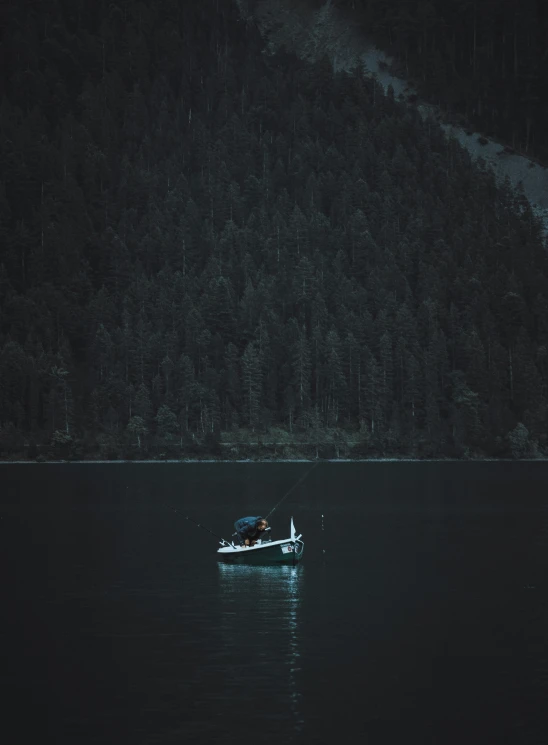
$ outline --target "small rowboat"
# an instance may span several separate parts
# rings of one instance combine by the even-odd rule
[[[274,541],[270,539],[261,539],[253,546],[240,546],[223,540],[217,552],[218,559],[229,563],[294,565],[301,560],[304,552],[304,543],[301,539],[302,534],[296,535],[293,519],[291,517],[290,530],[290,538]]]

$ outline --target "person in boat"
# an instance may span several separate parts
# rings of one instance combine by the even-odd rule
[[[234,523],[235,530],[241,545],[252,546],[263,536],[264,532],[268,526],[267,520],[259,516],[257,517],[245,517],[238,520]]]

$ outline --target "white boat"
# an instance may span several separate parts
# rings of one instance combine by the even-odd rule
[[[271,540],[269,534],[268,538],[259,539],[254,546],[240,546],[223,540],[217,552],[218,559],[231,563],[260,564],[287,564],[294,565],[301,560],[304,552],[304,543],[301,539],[302,534],[296,535],[293,518],[291,517],[289,538],[275,541]]]

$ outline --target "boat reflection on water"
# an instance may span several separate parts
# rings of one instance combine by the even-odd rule
[[[239,710],[238,715],[246,718],[247,724],[256,714],[257,725],[251,726],[268,736],[283,736],[286,742],[292,742],[302,730],[303,721],[300,711],[300,694],[298,688],[300,665],[300,638],[299,618],[305,571],[304,566],[251,566],[219,563],[219,595],[221,603],[220,623],[225,647],[231,666],[231,675],[227,677],[227,695]]]

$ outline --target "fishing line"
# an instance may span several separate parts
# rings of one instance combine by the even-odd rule
[[[215,537],[216,537],[226,544],[230,546],[229,542],[206,527],[189,517],[182,514],[175,508],[171,506],[164,503],[164,506],[172,510],[176,513],[181,517],[191,522],[209,533]]]
[[[274,512],[299,484],[301,484],[305,479],[319,463],[319,460],[308,470],[305,473],[287,492],[267,515],[265,519],[268,519]],[[189,517],[182,514],[175,508],[164,503],[164,506],[173,511],[184,519],[191,522],[209,533],[227,545],[231,545],[230,543],[220,536],[201,524]]]
[[[306,472],[290,489],[275,506],[267,515],[265,519],[267,519],[280,505],[289,495],[311,472],[319,463],[318,461],[308,470]]]

